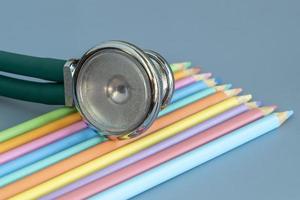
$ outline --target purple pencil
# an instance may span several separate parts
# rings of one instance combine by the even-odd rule
[[[193,83],[201,80],[210,78],[213,75],[210,73],[201,73],[203,74],[198,74],[187,77],[182,79],[175,82],[175,89],[179,89]]]
[[[49,194],[39,199],[42,200],[51,200],[76,189],[82,186],[98,179],[114,172],[131,164],[147,157],[160,151],[164,149],[180,142],[192,136],[208,129],[231,118],[251,109],[260,106],[261,102],[253,102],[251,103],[246,103],[231,109],[213,118],[195,126],[174,136],[151,147],[118,162],[110,166],[92,174],[77,181],[64,187]]]

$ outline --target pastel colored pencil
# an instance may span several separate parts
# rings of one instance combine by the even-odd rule
[[[57,120],[49,123],[43,126],[23,134],[13,138],[4,142],[0,143],[0,153],[2,153],[14,148],[20,145],[24,144],[33,140],[39,138],[52,132],[53,132],[77,122],[81,120],[81,117],[79,113],[74,113]]]
[[[0,164],[7,162],[25,154],[37,149],[51,143],[68,136],[78,131],[87,127],[86,123],[82,121],[80,121],[69,126],[54,132],[25,144],[15,148],[9,151],[0,154]]]
[[[160,117],[176,110],[194,102],[208,96],[213,94],[217,92],[218,91],[222,91],[230,89],[232,85],[230,84],[225,84],[227,85],[222,85],[208,88],[201,91],[197,92],[194,94],[188,96],[177,101],[172,103],[162,110],[159,113],[158,117]]]
[[[0,132],[0,143],[8,140],[12,138],[32,130],[40,127],[54,121],[73,113],[76,112],[76,108],[63,107],[40,116],[22,123],[16,126],[7,129]],[[203,76],[207,76],[205,75],[203,74]],[[1,152],[1,147],[0,150]]]
[[[178,71],[173,74],[174,76],[175,81],[176,81],[189,76],[192,75],[200,73],[200,71],[201,71],[199,67],[194,67],[192,68],[186,69]]]
[[[35,186],[43,182],[61,174],[86,163],[103,155],[125,145],[137,140],[142,137],[143,138],[156,131],[152,130],[157,130],[161,127],[165,127],[175,122],[185,118],[190,115],[195,114],[195,110],[202,110],[218,102],[220,102],[226,99],[230,96],[238,93],[242,90],[238,89],[231,90],[218,92],[212,95],[198,101],[185,107],[175,111],[163,117],[161,117],[155,121],[153,126],[140,137],[134,138],[130,140],[112,141],[107,141],[97,145],[78,154],[73,156],[53,165],[39,171],[31,175],[17,181],[0,189],[0,200],[2,196],[4,200],[5,199],[17,193],[25,190]],[[238,99],[242,100],[246,97],[232,97],[225,102],[226,106],[227,104],[226,102],[237,102]],[[243,103],[242,101],[239,102]]]
[[[55,199],[62,195],[85,185],[103,177],[123,168],[131,164],[143,159],[160,151],[173,145],[185,140],[194,135],[204,131],[212,127],[229,119],[247,111],[260,105],[260,102],[253,102],[251,103],[247,103],[233,108],[215,117],[197,125],[170,138],[161,142],[130,157],[120,161],[106,168],[81,179],[49,194],[41,198],[40,200],[50,200]]]
[[[196,82],[185,87],[177,90],[174,93],[171,100],[171,103],[175,102],[185,97],[200,91],[207,88],[212,87],[220,83],[221,82],[217,79],[206,79],[208,80],[204,80]]]
[[[116,199],[120,200],[124,199],[128,199],[137,195],[151,188],[169,180],[208,161],[213,159],[219,156],[253,140],[277,128],[288,118],[293,114],[290,110],[289,112],[275,113],[251,123],[226,135],[204,145],[158,166],[145,172],[126,181],[109,189],[97,194],[88,199],[91,200],[107,200]],[[191,144],[187,144],[181,148],[184,148],[191,145],[197,141],[195,140],[190,140]],[[19,196],[26,197],[21,195]]]
[[[54,154],[76,144],[96,136],[101,137],[98,133],[92,130],[92,129],[87,128],[85,129],[80,131],[74,134],[68,136],[62,139],[45,146],[38,149],[8,162],[4,164],[0,165],[0,177],[1,177],[14,171],[26,166],[46,157]]]
[[[50,156],[46,158],[40,160],[32,164],[15,171],[7,175],[0,178],[0,187],[2,187],[11,183],[17,180],[34,173],[42,169],[54,164],[80,152],[98,144],[106,140],[104,137],[100,137],[98,136],[80,143],[70,147],[64,150]]]
[[[20,169],[12,173],[7,175],[2,178],[0,178],[0,187],[17,180],[25,176],[42,169],[51,165],[61,160],[61,156],[53,156],[53,159],[48,159],[50,160],[48,163],[47,159],[43,159],[41,163],[43,163],[44,164],[40,164],[40,162],[38,162],[28,166],[22,169]],[[182,103],[180,103],[181,101],[174,103],[178,105],[176,107],[172,106],[167,108],[163,110],[164,112],[159,116],[162,116],[182,107],[191,102],[194,101],[195,97],[191,96],[184,98]],[[199,92],[202,94],[197,95],[200,100],[200,96],[204,97],[216,91],[225,89],[229,88],[229,85],[225,85],[223,86],[219,86],[215,87],[218,88],[217,90],[213,89],[206,89],[209,91],[203,92]],[[41,142],[48,143],[47,138],[49,137],[45,136],[36,140],[41,140]],[[17,149],[19,148],[17,148],[10,151],[4,153],[4,154],[12,152]],[[30,148],[28,146],[28,148],[26,147],[27,152]],[[64,156],[65,159],[69,156]],[[31,142],[35,144],[35,141]],[[28,143],[29,146],[32,143]],[[60,155],[60,152],[56,154]],[[65,128],[63,129],[69,129],[67,128],[69,127]],[[72,131],[70,130],[65,130],[68,131]],[[79,122],[77,123],[81,123],[83,122]],[[24,146],[27,145],[26,143]],[[37,165],[38,167],[34,166]]]
[[[191,76],[184,78],[175,82],[175,89],[179,89],[186,86],[198,81],[210,78],[213,75],[210,73],[204,73],[200,74],[192,75]]]
[[[32,130],[38,128],[51,122],[57,120],[70,114],[76,112],[76,108],[63,107],[39,116],[30,120],[27,121],[19,124],[13,127],[0,131],[0,143],[17,136]]]
[[[68,184],[86,176],[98,170],[100,170],[110,165],[158,143],[183,131],[197,124],[205,121],[225,111],[248,101],[251,99],[251,95],[245,95],[247,96],[232,97],[197,113],[183,119],[149,135],[143,137],[113,151],[105,154],[91,161],[57,176],[49,180],[45,179],[46,174],[52,171],[47,170],[45,174],[41,174],[28,182],[28,178],[34,176],[29,176],[23,179],[0,189],[0,198],[3,199],[10,197],[14,194],[20,193],[16,197],[16,199],[34,199],[42,196]],[[44,180],[41,182],[36,180]],[[60,166],[64,168],[67,166]],[[24,186],[24,181],[26,182]],[[34,187],[32,183],[34,183]]]
[[[179,63],[174,63],[170,64],[171,69],[173,73],[181,70],[186,69],[190,67],[191,67],[192,63],[190,62],[181,62]]]
[[[179,143],[169,148],[163,148],[160,152],[150,156],[133,164],[119,170],[102,178],[100,178],[82,187],[64,195],[57,199],[61,200],[72,199],[76,198],[80,199],[84,199],[95,194],[105,190],[130,178],[139,174],[173,158],[211,141],[228,133],[243,126],[256,120],[268,114],[274,110],[270,106],[269,110],[268,107],[266,112],[260,108],[250,110],[235,117],[218,125],[199,134],[202,131],[196,130],[194,126],[192,129],[188,129],[187,131],[195,131],[195,136],[189,138],[181,143]],[[167,141],[174,139],[172,138],[166,140]],[[137,154],[140,156],[144,157],[143,155]],[[149,149],[153,152],[152,148]]]
[[[167,126],[171,123],[173,123],[193,114],[194,114],[208,107],[216,104],[240,93],[242,90],[239,88],[235,89],[234,89],[223,91],[219,91],[202,99],[201,99],[183,107],[172,112],[167,115],[159,117],[145,133],[146,134],[151,133]]]
[[[50,143],[56,140],[71,134],[77,131],[76,128],[73,131],[73,127],[76,127],[81,126],[86,127],[85,123],[81,121],[75,124],[57,131],[48,135],[42,137],[38,139],[23,145],[11,150],[4,153],[0,154],[0,164],[6,162],[24,154],[29,152],[42,146]],[[181,100],[170,105],[159,113],[159,116],[162,116],[193,102],[216,92],[217,91],[229,89],[232,85],[225,85],[223,86],[218,86],[214,88],[209,88],[194,95],[189,96],[182,99]]]

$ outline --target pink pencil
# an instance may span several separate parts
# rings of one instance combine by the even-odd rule
[[[1,154],[0,155],[0,164],[2,164],[30,152],[41,147],[51,143],[65,137],[70,135],[88,126],[85,123],[81,121],[64,128],[45,136],[28,143]]]
[[[189,139],[177,144],[146,158],[104,177],[90,183],[82,187],[68,193],[56,199],[64,200],[71,199],[84,199],[90,196],[100,192],[124,181],[130,178],[146,171],[160,164],[196,148],[209,142],[243,126],[256,120],[272,112],[275,108],[274,106],[270,107],[256,108],[239,115],[214,127],[189,138]]]
[[[198,74],[187,77],[179,80],[175,82],[175,89],[178,89],[188,85],[197,81],[210,78],[213,75],[210,73],[201,73],[203,74]]]

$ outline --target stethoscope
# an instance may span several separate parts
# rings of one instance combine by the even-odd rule
[[[16,99],[47,104],[58,105],[75,106],[87,123],[102,134],[114,138],[131,138],[139,135],[149,128],[158,115],[159,111],[165,107],[170,101],[174,90],[174,79],[169,64],[161,55],[156,52],[148,50],[143,50],[130,43],[119,41],[107,41],[89,50],[79,59],[71,59],[67,61],[49,58],[40,58],[0,51],[0,71],[22,75],[47,80],[46,82],[37,82],[14,78],[0,74],[0,95]]]

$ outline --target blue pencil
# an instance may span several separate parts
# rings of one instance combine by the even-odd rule
[[[212,94],[213,94],[218,91],[230,89],[232,85],[231,84],[228,84],[224,85],[208,88],[201,91],[197,92],[196,93],[172,103],[162,110],[159,113],[158,117],[160,117],[176,110],[187,105],[203,98]]]
[[[88,128],[78,132],[58,141],[41,148],[24,155],[16,159],[1,165],[0,168],[0,177],[1,177],[21,168],[40,160],[65,149],[83,141],[84,141],[96,136],[100,136],[96,132]]]
[[[0,178],[0,188],[4,186],[20,179],[45,168],[60,161],[78,153],[89,148],[98,144],[104,141],[102,137],[97,136],[77,144],[52,155],[42,159],[25,167],[19,169],[15,171]]]
[[[182,88],[175,91],[171,100],[171,103],[178,101],[178,100],[195,93],[196,92],[198,92],[202,90],[216,85],[219,84],[220,81],[217,79],[209,79],[205,80],[199,81]]]
[[[91,200],[95,200],[128,199],[162,183],[212,159],[213,159],[244,144],[277,128],[293,114],[292,110],[287,112],[275,113],[254,122],[209,143],[187,153],[182,155],[148,171],[126,181],[109,189],[95,195],[89,198]]]
[[[66,138],[55,143],[46,146],[40,149],[23,156],[17,159],[7,163],[4,165],[0,166],[0,180],[5,178],[8,183],[12,181],[7,175],[10,177],[11,172],[13,176],[12,180],[16,180],[15,176],[13,174],[17,171],[24,167],[31,165],[40,160],[48,157],[70,147],[75,143],[68,141],[73,138],[78,139],[78,135],[73,137],[68,136],[72,138],[68,139]],[[187,97],[182,96],[177,102],[171,104],[159,113],[159,116],[162,116],[182,107],[216,92],[216,91],[229,89],[232,85],[230,84],[225,85],[217,86],[213,88],[209,88]],[[81,142],[85,140],[85,139],[78,141]],[[88,139],[90,138],[85,138]],[[1,182],[0,185],[1,187]]]

